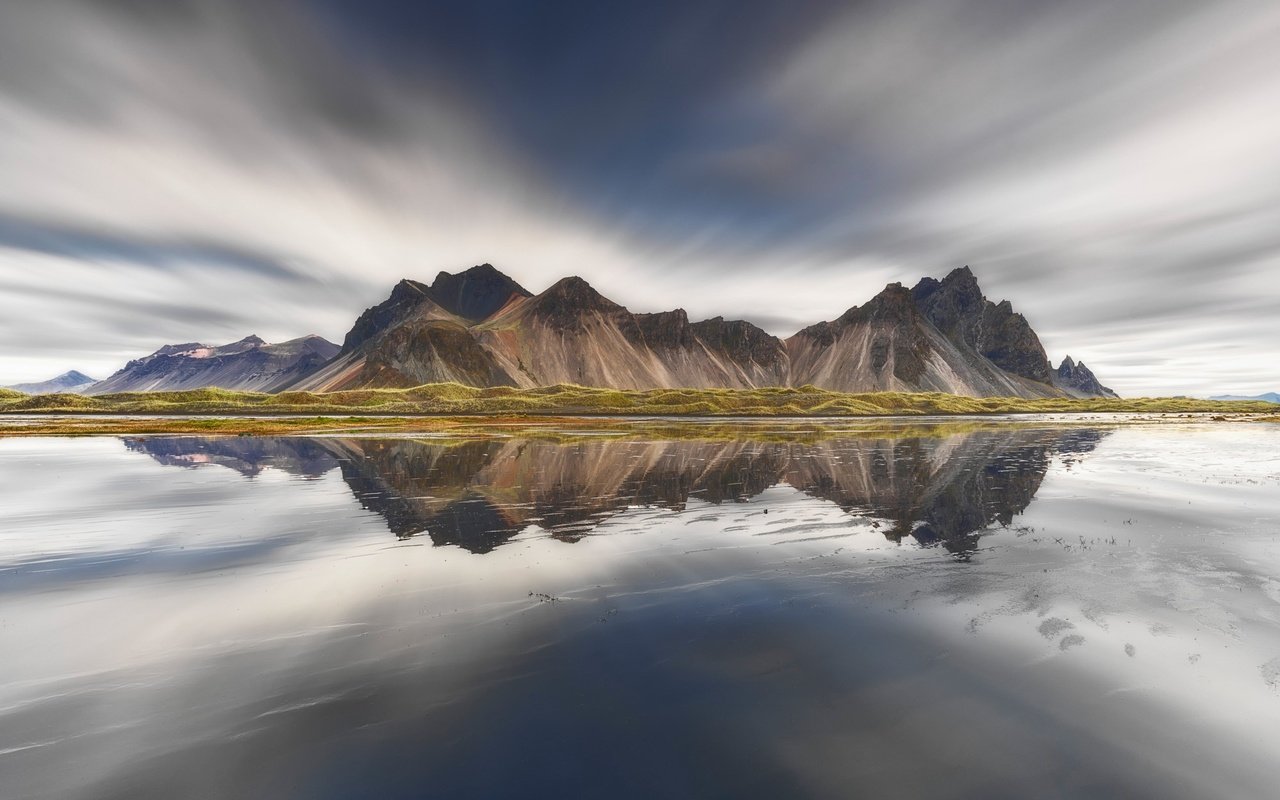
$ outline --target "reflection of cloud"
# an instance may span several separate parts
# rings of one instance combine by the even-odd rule
[[[1280,90],[1280,15],[1271,4],[1237,0],[1209,5],[1186,2],[1010,4],[973,0],[857,5],[821,2],[786,10],[755,0],[727,8],[666,1],[602,12],[591,3],[559,4],[532,22],[525,4],[505,1],[425,7],[299,1],[252,8],[204,0],[7,5],[0,16],[0,267],[45,288],[101,293],[106,312],[69,322],[83,349],[37,335],[43,321],[80,313],[53,295],[16,305],[0,317],[0,374],[25,379],[62,366],[103,373],[164,341],[233,340],[252,330],[274,341],[313,331],[338,340],[360,309],[380,299],[395,279],[492,261],[535,290],[573,271],[639,312],[683,306],[694,316],[746,316],[783,335],[863,301],[891,279],[906,282],[970,262],[992,296],[1011,299],[1033,322],[1055,359],[1070,351],[1124,394],[1271,390],[1277,346],[1259,336],[1280,304],[1274,278],[1280,263],[1276,92]],[[140,295],[182,295],[228,315],[156,312],[135,326],[124,304]],[[1167,337],[1172,328],[1194,332],[1190,343]]]
[[[885,543],[869,531],[836,541],[824,536],[845,513],[788,487],[765,490],[769,506],[698,503],[683,514],[634,509],[611,522],[612,531],[571,547],[537,536],[479,559],[448,549],[391,545],[381,520],[359,510],[336,475],[309,481],[255,464],[324,469],[328,459],[229,438],[223,453],[171,437],[148,439],[162,458],[204,455],[255,476],[248,480],[224,469],[166,469],[108,439],[4,441],[5,549],[47,548],[50,534],[76,529],[75,541],[106,563],[122,539],[141,543],[185,527],[180,543],[270,542],[289,520],[298,523],[291,544],[230,563],[189,562],[179,575],[137,572],[118,559],[110,579],[74,581],[82,561],[56,562],[6,598],[0,648],[6,655],[0,690],[0,767],[13,797],[265,796],[342,797],[354,795],[480,797],[562,794],[566,778],[587,796],[662,797],[725,792],[734,796],[946,796],[1033,795],[1051,785],[1066,796],[1263,797],[1274,783],[1274,606],[1268,521],[1280,511],[1266,455],[1274,437],[1243,426],[1191,429],[1125,427],[1072,471],[1052,469],[1031,528],[1004,531],[969,564]],[[907,493],[911,478],[948,466],[965,448],[912,440],[865,451],[883,488]],[[375,457],[403,468],[438,466],[415,449],[388,446]],[[1134,544],[1077,546],[1116,531],[1117,513],[1135,515]],[[1059,451],[1090,451],[1092,432],[1074,429],[1055,445]],[[474,465],[491,476],[526,477],[526,463]],[[745,475],[718,476],[704,463],[711,486],[732,490]],[[638,457],[646,443],[609,443]],[[868,477],[852,465],[842,478]],[[1172,501],[1196,497],[1186,512]]]

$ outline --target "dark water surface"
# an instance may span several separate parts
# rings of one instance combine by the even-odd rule
[[[1280,796],[1280,426],[1245,424],[1084,427],[1047,423],[1037,426],[931,425],[829,434],[752,430],[739,439],[623,440],[566,431],[492,440],[164,437],[0,440],[0,798],[1060,797],[1243,798]]]

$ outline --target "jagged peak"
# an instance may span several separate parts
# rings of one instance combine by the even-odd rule
[[[251,334],[234,343],[235,344],[264,345],[267,343],[263,339],[255,334]]]
[[[437,283],[455,278],[498,278],[512,283],[516,283],[513,279],[489,263],[487,262],[468,268],[455,274],[444,270],[438,272],[432,286],[434,287]]]
[[[429,296],[429,287],[425,284],[408,278],[404,278],[399,281],[393,289],[390,296],[390,300],[395,301],[399,301],[408,298],[426,297]]]
[[[847,311],[836,321],[846,322],[876,317],[902,318],[906,316],[913,316],[918,313],[911,290],[906,289],[901,282],[894,282],[886,285],[884,289],[861,306],[855,306]]]
[[[1076,364],[1070,355],[1066,355],[1058,368],[1059,372],[1075,370]]]
[[[948,273],[940,282],[940,288],[945,291],[976,299],[982,298],[983,294],[976,277],[968,265],[955,269]]]
[[[613,310],[623,307],[602,295],[584,279],[579,276],[569,276],[559,280],[536,298],[540,301],[551,301],[572,304],[583,310]]]
[[[517,282],[488,263],[483,263],[455,274],[445,271],[439,272],[428,290],[432,299],[444,309],[465,319],[480,321],[487,319],[506,305],[514,297],[531,297],[531,293]]]
[[[966,265],[952,270],[941,280],[930,277],[924,277],[913,288],[911,293],[917,302],[923,302],[939,291],[945,292],[946,295],[956,297],[968,302],[980,300],[983,296],[975,275],[969,266]]]
[[[677,308],[672,310],[657,312],[641,312],[634,315],[637,319],[644,319],[664,323],[689,324],[689,318],[685,309],[681,308]]]

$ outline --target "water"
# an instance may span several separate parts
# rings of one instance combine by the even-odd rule
[[[1276,797],[1280,786],[1280,427],[1256,424],[990,426],[968,423],[827,432],[707,428],[679,441],[555,431],[487,440],[163,437],[0,440],[0,798],[443,797]]]

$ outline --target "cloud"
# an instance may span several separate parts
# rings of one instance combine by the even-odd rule
[[[1123,393],[1214,393],[1225,387],[1259,392],[1280,386],[1280,345],[1264,335],[1280,309],[1280,150],[1280,10],[1261,2],[1030,3],[968,0],[880,3],[661,2],[622,7],[577,2],[535,9],[513,0],[438,5],[316,0],[243,5],[200,0],[9,4],[0,13],[0,275],[17,276],[28,291],[0,322],[0,381],[123,361],[167,341],[319,333],[339,340],[359,310],[381,299],[395,280],[490,261],[535,290],[573,272],[637,311],[685,306],[693,317],[746,317],[781,335],[865,301],[890,280],[908,283],[970,263],[992,299],[1007,298],[1032,321],[1056,360],[1070,351]],[[119,312],[84,310],[86,288]],[[82,349],[58,344],[72,332],[87,339]],[[40,329],[48,318],[64,323],[56,337]]]

